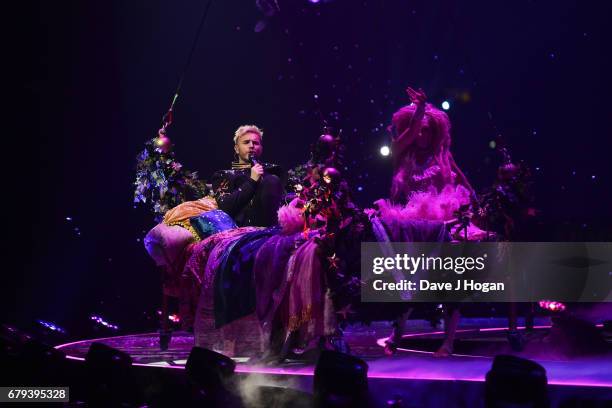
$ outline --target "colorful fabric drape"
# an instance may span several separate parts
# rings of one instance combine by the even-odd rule
[[[311,341],[318,340],[321,336],[332,335],[335,331],[336,322],[331,299],[324,283],[324,276],[319,248],[315,237],[312,237],[298,248],[288,261],[287,274],[288,290],[286,304],[286,313],[283,321],[288,335],[294,333],[297,344],[307,347]]]
[[[262,228],[252,227],[242,227],[217,233],[193,245],[192,254],[185,267],[185,273],[189,273],[193,275],[201,285],[208,288],[212,287],[214,281],[215,269],[219,264],[218,258],[223,256],[223,250],[234,240],[247,233],[255,231]]]
[[[260,248],[256,256],[254,267],[255,288],[256,296],[256,313],[266,336],[269,337],[273,329],[272,326],[279,310],[281,303],[285,296],[288,285],[287,274],[287,266],[290,258],[295,249],[296,245],[302,240],[302,232],[288,235],[278,234],[270,237]]]
[[[167,225],[175,225],[189,220],[189,218],[197,216],[204,212],[218,209],[216,201],[211,197],[206,196],[198,200],[184,202],[169,210],[165,215],[163,221]]]
[[[214,286],[214,300],[215,326],[220,327],[224,325],[254,312],[256,303],[255,286],[253,268],[257,252],[262,245],[272,236],[280,233],[280,226],[246,233],[237,239],[228,246],[216,272]]]
[[[230,356],[235,352],[240,352],[242,346],[250,347],[251,342],[245,345],[240,343],[240,339],[244,339],[243,332],[234,329],[242,324],[242,319],[220,329],[215,328],[214,309],[214,286],[215,276],[227,249],[231,244],[245,234],[264,229],[256,227],[244,227],[224,231],[213,235],[193,245],[192,254],[185,268],[185,273],[193,275],[200,284],[200,290],[197,302],[196,315],[194,323],[194,335],[195,345],[216,350]]]
[[[195,241],[200,241],[201,235],[190,221],[190,218],[199,216],[203,213],[218,209],[217,204],[213,197],[204,197],[198,200],[184,202],[166,212],[162,224],[169,226],[179,226],[190,232]]]

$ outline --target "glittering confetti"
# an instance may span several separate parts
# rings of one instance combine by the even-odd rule
[[[92,321],[97,325],[101,327],[107,328],[114,331],[116,331],[120,328],[118,326],[110,323],[105,320],[100,316],[96,315],[92,315],[91,317],[90,315],[90,320]]]
[[[42,320],[38,320],[37,323],[41,325],[43,327],[51,331],[63,334],[66,334],[66,330],[54,323]]]

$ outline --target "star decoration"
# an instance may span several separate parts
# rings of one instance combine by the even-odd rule
[[[338,314],[345,320],[347,319],[349,314],[355,314],[356,312],[352,310],[351,306],[349,303],[335,313]]]
[[[338,269],[340,260],[336,255],[336,253],[329,257],[327,257],[327,259],[329,263],[330,269],[334,270],[334,271]]]

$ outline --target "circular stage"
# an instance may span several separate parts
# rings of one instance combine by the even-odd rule
[[[562,334],[551,333],[551,325],[535,326],[531,331],[521,326],[515,336],[509,336],[507,328],[488,328],[458,329],[454,344],[454,356],[492,358],[500,354],[509,354],[540,361],[571,361],[578,357],[597,356],[612,351],[612,347],[608,339],[608,344],[600,344],[595,351],[592,344],[588,350],[578,350],[572,347],[573,343],[564,344]],[[431,331],[405,334],[398,347],[399,351],[415,353],[433,353],[439,348],[444,336],[444,331]],[[384,339],[379,339],[378,344],[384,348]],[[602,331],[603,327],[599,324],[598,331]],[[520,346],[519,352],[513,346]],[[606,338],[600,333],[601,339]]]
[[[612,359],[611,354],[587,357],[563,358],[551,351],[546,339],[551,330],[546,321],[539,321],[533,332],[526,335],[527,341],[523,352],[512,351],[503,326],[475,328],[463,327],[458,331],[454,355],[447,357],[434,357],[433,352],[441,344],[443,332],[429,330],[426,322],[409,321],[406,328],[408,332],[399,346],[396,354],[389,357],[384,354],[384,341],[390,332],[390,325],[385,322],[375,322],[368,326],[351,326],[344,333],[353,354],[365,360],[369,366],[368,377],[373,380],[400,381],[442,381],[483,383],[495,354],[512,354],[537,361],[547,370],[548,383],[552,386],[598,388],[612,390]],[[55,348],[63,350],[70,359],[83,360],[92,342],[100,342],[127,353],[132,357],[135,366],[183,370],[193,344],[193,335],[186,332],[174,332],[169,349],[163,352],[159,348],[159,336],[156,332],[85,340],[59,345]],[[246,357],[233,357],[237,364],[236,372],[240,374],[259,374],[291,378],[306,377],[310,383],[314,370],[314,364],[296,361],[276,366],[249,365]],[[464,324],[492,325],[503,323],[504,319],[465,319]],[[548,353],[542,352],[548,348]]]

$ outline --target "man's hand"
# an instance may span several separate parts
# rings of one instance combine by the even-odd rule
[[[254,181],[258,181],[260,179],[264,172],[263,166],[261,164],[257,163],[251,167],[251,174],[250,176]]]
[[[416,104],[418,106],[424,106],[426,102],[427,98],[427,97],[425,93],[420,87],[418,91],[416,91],[411,87],[407,87],[406,91],[412,102]]]

